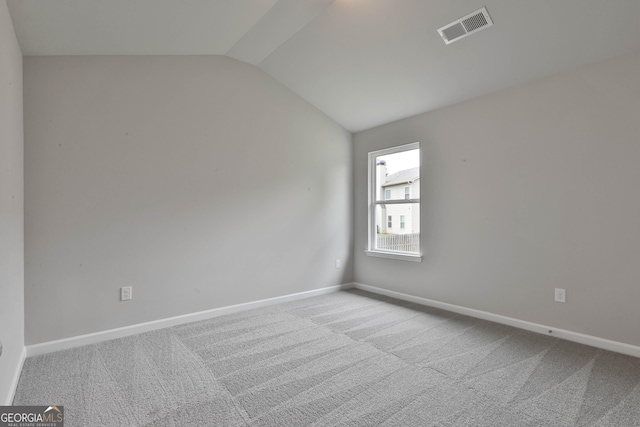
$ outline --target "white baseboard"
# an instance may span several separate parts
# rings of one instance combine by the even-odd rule
[[[23,347],[18,364],[14,373],[9,393],[4,404],[5,406],[9,406],[13,404],[15,394],[22,370],[26,356],[27,352],[26,351],[26,347]]]
[[[353,283],[355,288],[386,296],[427,306],[438,308],[457,313],[498,323],[571,341],[603,349],[636,357],[640,357],[640,347],[628,344],[579,333],[508,317],[483,311],[428,299],[372,286],[359,283]]]
[[[229,306],[148,322],[133,325],[89,334],[26,346],[26,356],[29,357],[100,342],[178,325],[212,318],[224,315],[300,299],[336,292],[345,289],[353,288],[353,283],[333,286],[277,297]]]

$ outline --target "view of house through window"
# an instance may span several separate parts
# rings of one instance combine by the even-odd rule
[[[417,143],[402,146],[370,153],[369,158],[371,171],[370,182],[370,238],[369,251],[404,253],[415,255],[420,253],[420,151]]]

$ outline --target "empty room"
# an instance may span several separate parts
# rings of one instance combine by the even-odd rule
[[[640,426],[640,3],[636,0],[146,0],[0,0],[0,426],[38,421],[50,426],[560,426]]]

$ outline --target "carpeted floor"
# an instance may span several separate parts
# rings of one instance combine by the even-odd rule
[[[634,358],[435,309],[352,290],[272,306],[27,359],[16,394],[14,405],[65,405],[66,426],[305,426],[309,425],[382,426],[518,426],[640,426],[640,359]]]

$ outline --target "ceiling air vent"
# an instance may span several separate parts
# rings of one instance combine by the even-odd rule
[[[440,35],[446,44],[448,44],[461,39],[476,32],[493,25],[493,23],[485,7],[438,29]]]

